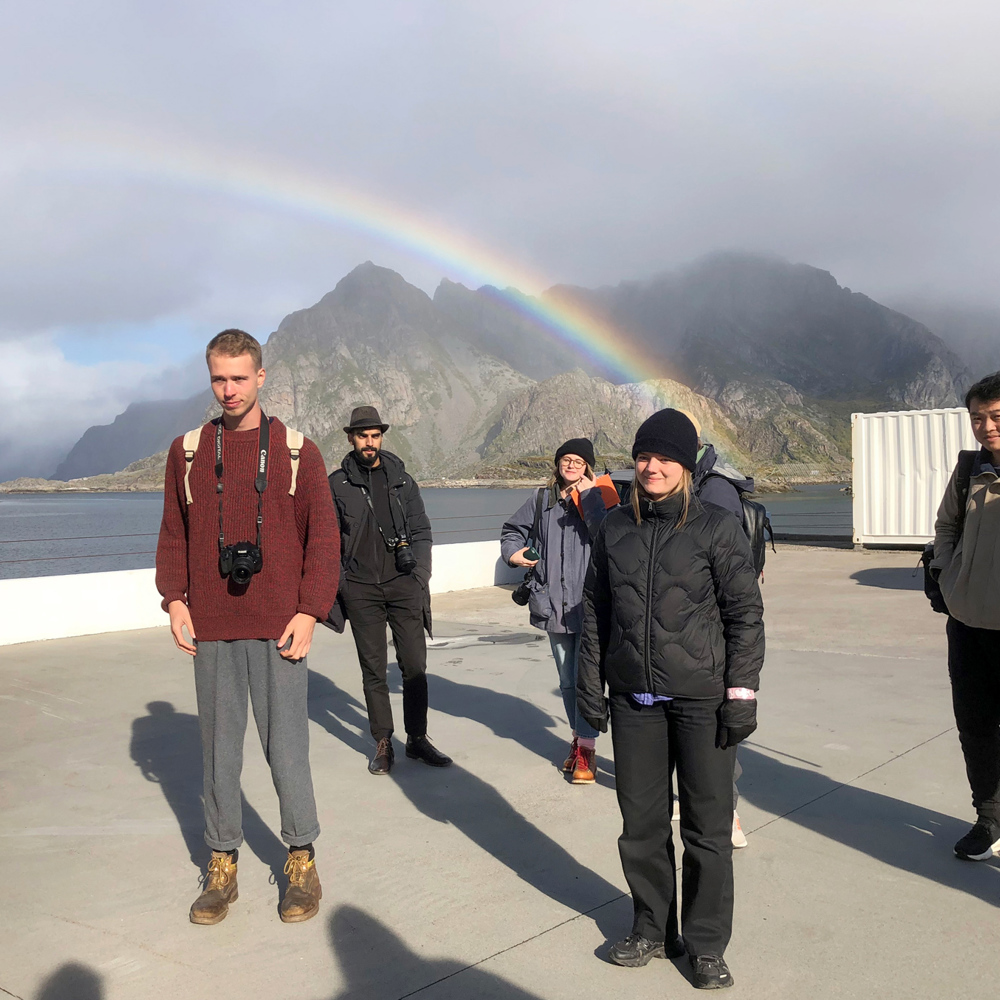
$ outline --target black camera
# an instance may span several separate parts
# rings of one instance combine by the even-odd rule
[[[417,560],[408,541],[402,540],[397,542],[394,552],[395,565],[398,572],[407,574],[411,574],[417,565]]]
[[[532,569],[529,569],[525,574],[522,582],[512,591],[511,596],[514,603],[520,606],[524,606],[529,603],[531,596],[531,589],[530,582],[532,574]]]
[[[219,569],[222,576],[231,578],[235,584],[244,586],[249,583],[253,575],[261,571],[263,563],[262,552],[259,546],[247,541],[223,546],[220,551],[219,562]]]

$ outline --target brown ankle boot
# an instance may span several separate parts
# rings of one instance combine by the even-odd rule
[[[190,911],[191,923],[210,925],[219,923],[227,916],[230,903],[238,900],[237,865],[232,856],[225,852],[213,851],[204,884],[204,890],[192,905]]]
[[[314,859],[310,860],[310,852],[306,850],[291,850],[284,871],[289,878],[289,883],[281,903],[279,913],[281,920],[285,922],[301,922],[309,919],[317,914],[322,894],[322,890]]]

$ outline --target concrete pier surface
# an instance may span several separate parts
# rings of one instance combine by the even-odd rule
[[[208,851],[201,838],[200,753],[190,660],[174,650],[166,627],[0,648],[0,995],[30,1000],[399,999],[649,997],[692,995],[684,965],[662,960],[633,971],[606,963],[607,945],[630,931],[631,907],[617,856],[618,816],[609,737],[599,739],[600,782],[587,788],[568,785],[556,767],[566,750],[567,730],[548,643],[501,588],[435,597],[436,639],[429,650],[431,737],[456,763],[442,771],[405,759],[400,743],[390,778],[372,778],[365,768],[371,750],[353,641],[319,628],[310,659],[311,761],[323,833],[316,846],[324,897],[320,915],[306,924],[283,925],[276,915],[284,860],[275,795],[252,724],[247,736],[244,778],[246,840],[239,862],[240,896],[223,924],[195,927],[186,919]],[[758,998],[992,996],[1000,969],[1000,861],[964,863],[951,850],[974,820],[950,704],[942,617],[931,612],[912,574],[916,554],[785,547],[769,555],[764,586],[768,640],[757,731],[742,748],[741,815],[750,847],[736,853],[736,929],[727,956],[736,984],[731,995]],[[401,728],[398,671],[390,665],[397,725]]]

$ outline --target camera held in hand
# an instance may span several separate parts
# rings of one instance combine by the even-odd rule
[[[256,545],[248,541],[244,541],[224,546],[220,551],[219,562],[219,569],[222,576],[231,578],[234,583],[243,586],[247,585],[253,576],[262,570],[263,561],[261,549]]]
[[[398,572],[407,574],[411,574],[417,565],[417,560],[408,541],[401,540],[396,543],[394,553],[395,565]]]

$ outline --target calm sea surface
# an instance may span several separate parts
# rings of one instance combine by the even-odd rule
[[[106,493],[102,494],[78,494],[0,495],[0,579],[69,574],[152,567],[162,507],[162,493]],[[502,522],[534,492],[529,489],[447,489],[429,488],[422,491],[436,541],[442,543],[497,539]],[[835,486],[803,486],[795,493],[768,495],[763,498],[778,534],[851,536],[851,498]]]

